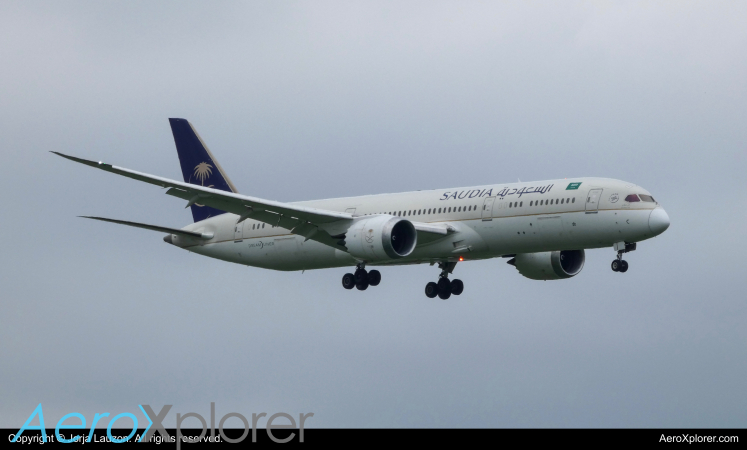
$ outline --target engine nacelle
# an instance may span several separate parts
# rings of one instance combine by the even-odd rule
[[[518,254],[515,258],[511,259],[508,263],[514,265],[521,275],[534,280],[553,280],[570,278],[576,275],[582,270],[585,260],[585,254],[584,250],[565,250],[548,252]]]
[[[357,220],[345,234],[344,244],[350,254],[357,258],[367,261],[379,261],[406,257],[412,253],[417,243],[417,233],[412,223],[408,220],[388,215],[383,215]]]

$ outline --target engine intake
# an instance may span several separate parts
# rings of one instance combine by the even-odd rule
[[[534,280],[553,280],[570,278],[576,275],[582,270],[585,260],[585,255],[584,250],[566,250],[560,251],[518,254],[515,258],[508,261],[508,263],[514,265],[521,275]]]
[[[388,215],[382,215],[358,220],[345,234],[344,245],[351,255],[367,261],[372,261],[403,258],[411,254],[417,243],[417,232],[412,223],[408,220]]]

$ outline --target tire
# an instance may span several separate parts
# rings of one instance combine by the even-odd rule
[[[444,277],[445,278],[440,278],[437,283],[438,288],[439,292],[446,292],[451,293],[451,283],[449,279]]]
[[[365,282],[368,284],[368,275],[366,270],[364,269],[357,269],[354,274],[355,280],[355,284],[359,284]]]
[[[443,300],[447,300],[451,295],[451,292],[449,291],[440,291],[439,289],[438,297]]]
[[[627,272],[628,268],[628,262],[623,260],[622,262],[621,260],[621,265],[619,270],[622,274],[623,273]]]
[[[455,295],[459,295],[463,292],[464,286],[463,282],[459,279],[455,279],[451,281],[451,294]]]
[[[362,291],[367,289],[369,285],[367,281],[362,282],[364,283],[358,283],[354,286],[359,290]]]
[[[438,294],[438,285],[434,282],[428,282],[425,288],[425,295],[429,298],[435,298]]]
[[[345,289],[352,289],[355,285],[355,279],[353,274],[349,273],[348,273],[343,276],[342,280],[342,284]]]
[[[381,280],[381,275],[379,271],[377,270],[371,270],[368,274],[368,284],[371,286],[378,286]]]
[[[620,269],[620,264],[619,260],[616,259],[612,261],[611,267],[614,272],[618,272]]]

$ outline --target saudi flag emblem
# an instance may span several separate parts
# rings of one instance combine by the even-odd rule
[[[577,190],[582,183],[580,182],[572,182],[574,183],[570,183],[567,187],[566,190]]]

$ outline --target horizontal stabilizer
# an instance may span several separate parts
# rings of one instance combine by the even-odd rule
[[[186,231],[181,229],[172,228],[146,224],[128,221],[118,220],[99,217],[85,216],[79,216],[79,217],[114,223],[161,232],[187,237],[202,239],[210,239],[213,237],[213,233],[202,233]]]

